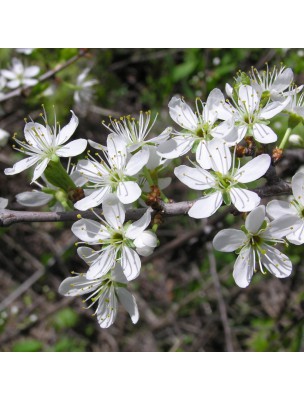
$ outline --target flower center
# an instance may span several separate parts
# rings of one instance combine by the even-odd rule
[[[199,138],[206,138],[210,130],[210,127],[208,123],[204,123],[206,124],[199,124],[195,132],[195,135]]]

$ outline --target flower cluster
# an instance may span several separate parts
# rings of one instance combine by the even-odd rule
[[[216,234],[213,241],[214,248],[219,251],[239,253],[232,273],[236,282],[240,287],[248,286],[255,270],[259,269],[263,274],[267,271],[279,278],[288,277],[292,270],[291,260],[278,248],[288,242],[298,245],[304,243],[304,173],[298,171],[292,179],[293,198],[288,202],[274,199],[265,207],[255,189],[275,161],[271,150],[282,152],[294,128],[304,122],[303,88],[294,86],[292,69],[283,67],[271,70],[267,68],[263,73],[252,69],[248,74],[241,72],[235,79],[234,85],[225,85],[228,98],[218,89],[212,90],[205,102],[197,98],[194,112],[182,97],[174,96],[169,103],[169,113],[177,128],[169,127],[154,136],[156,117],[151,120],[151,112],[140,112],[139,119],[127,116],[102,122],[108,133],[105,144],[89,140],[89,145],[97,152],[79,158],[70,173],[61,165],[60,158],[79,156],[86,150],[87,140],[79,139],[67,143],[78,126],[78,119],[73,111],[71,121],[62,128],[56,124],[51,128],[45,114],[44,125],[34,122],[27,122],[24,130],[25,142],[15,138],[21,152],[29,156],[4,171],[9,176],[35,165],[33,180],[41,190],[17,195],[18,202],[25,206],[42,206],[47,204],[56,210],[69,209],[79,210],[79,220],[72,225],[72,232],[79,239],[77,253],[87,266],[86,272],[64,280],[59,289],[60,293],[67,296],[88,295],[89,307],[97,303],[96,314],[101,328],[109,327],[115,321],[119,300],[129,313],[134,324],[139,316],[135,297],[127,289],[128,283],[138,277],[141,269],[141,256],[150,256],[159,243],[156,234],[159,224],[157,214],[162,210],[161,205],[168,200],[163,191],[172,181],[164,173],[172,160],[184,157],[191,164],[175,166],[174,173],[177,179],[190,188],[200,192],[188,211],[190,217],[198,219],[207,218],[214,214],[223,206],[230,206],[246,219],[241,229],[224,229]],[[288,115],[288,128],[280,143],[276,144],[278,137],[271,122],[280,113]],[[79,86],[86,90],[98,82],[92,81],[85,83],[88,69],[79,78]],[[81,218],[81,212],[94,208],[95,219]],[[78,92],[75,101],[90,96],[89,92]],[[126,217],[127,213],[134,215],[138,207],[138,217],[131,222]],[[38,177],[43,179],[43,185],[37,182]]]

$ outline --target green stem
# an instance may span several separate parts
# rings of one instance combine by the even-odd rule
[[[156,233],[159,226],[156,222],[154,225],[153,223],[152,230],[155,234]]]
[[[144,167],[144,175],[148,182],[150,186],[153,186],[155,184],[153,179],[152,178],[152,177],[149,170],[148,171],[147,167]]]
[[[278,148],[280,149],[284,149],[285,146],[287,142],[292,131],[292,128],[290,127],[288,127],[280,144]]]
[[[169,203],[169,200],[166,196],[161,190],[160,192],[160,196],[162,200],[166,203]]]

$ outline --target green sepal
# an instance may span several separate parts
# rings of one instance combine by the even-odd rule
[[[290,113],[289,115],[288,122],[288,127],[294,129],[298,124],[303,123],[303,117],[302,117],[299,115],[294,113]]]
[[[240,228],[241,232],[242,230],[247,236],[248,232],[246,228],[245,225],[242,225]]]
[[[269,90],[265,90],[267,91],[263,91],[262,96],[261,94],[260,107],[263,107],[269,102],[271,93],[270,92]]]
[[[195,140],[195,141],[192,147],[191,151],[194,155],[196,153],[198,146],[200,142],[200,140]]]
[[[62,165],[60,161],[61,160],[55,161],[51,160],[48,164],[47,168],[44,172],[45,177],[50,184],[54,185],[54,186],[62,189],[66,192],[67,192],[71,189],[77,188],[73,181],[70,177],[67,172]]]
[[[223,192],[222,194],[224,203],[228,206],[232,205],[231,204],[231,198],[229,192]]]
[[[267,228],[268,224],[266,220],[264,220],[259,230],[260,231],[258,232],[263,231]]]

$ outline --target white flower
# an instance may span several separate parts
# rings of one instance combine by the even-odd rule
[[[119,136],[123,139],[126,144],[128,151],[132,152],[148,144],[154,146],[163,142],[168,139],[169,135],[171,132],[171,128],[167,128],[159,135],[153,138],[147,138],[152,129],[156,121],[157,115],[155,117],[152,123],[150,123],[151,119],[151,111],[144,112],[140,111],[140,115],[138,120],[130,116],[121,117],[119,120],[110,118],[110,122],[107,126],[104,121],[103,124],[110,132]]]
[[[46,126],[33,122],[26,123],[24,130],[24,134],[26,142],[13,138],[19,145],[21,149],[15,149],[24,153],[30,157],[17,162],[12,168],[8,168],[4,171],[6,175],[13,175],[21,172],[35,164],[39,164],[35,167],[32,182],[37,180],[42,175],[50,161],[58,161],[58,157],[72,157],[81,154],[85,149],[87,145],[87,141],[84,139],[80,139],[72,141],[67,144],[62,145],[68,141],[75,131],[78,125],[78,119],[72,110],[72,117],[69,123],[57,132],[56,121],[53,130],[47,123],[46,115],[45,120]]]
[[[212,166],[212,171],[207,171],[200,166],[190,167],[183,165],[175,168],[174,172],[178,179],[189,187],[196,190],[206,190],[211,189],[207,195],[197,200],[188,212],[189,216],[196,218],[206,218],[214,214],[221,205],[223,201],[228,205],[232,202],[237,209],[242,212],[250,211],[258,205],[260,201],[260,197],[255,193],[245,189],[243,184],[257,180],[265,174],[270,165],[271,159],[269,155],[263,154],[256,157],[240,168],[235,168],[228,146],[223,142],[219,140],[216,142],[210,143],[207,147]]]
[[[92,157],[91,160],[82,160],[78,163],[77,170],[93,184],[90,188],[94,189],[90,195],[75,203],[75,207],[80,210],[86,210],[97,206],[103,202],[106,196],[110,193],[115,193],[119,199],[124,204],[129,204],[137,200],[141,195],[142,191],[134,177],[147,163],[149,156],[149,151],[146,147],[140,150],[129,158],[124,140],[120,136],[113,134],[109,134],[107,140],[107,147],[99,145],[98,148],[102,150],[107,162],[103,160],[99,162]]]
[[[267,212],[270,217],[274,219],[279,218],[284,215],[289,215],[293,217],[296,217],[299,225],[297,229],[294,230],[286,236],[288,241],[294,244],[299,245],[304,243],[304,173],[298,172],[292,177],[292,190],[294,198],[289,202],[284,201],[280,200],[273,200],[268,203],[267,208]]]
[[[173,97],[169,103],[169,112],[172,119],[185,130],[182,132],[174,132],[174,138],[162,143],[158,148],[158,153],[166,158],[173,159],[185,154],[193,148],[197,144],[196,152],[196,156],[204,166],[205,170],[211,167],[206,147],[206,142],[211,141],[215,138],[219,138],[223,139],[227,142],[233,144],[238,138],[237,133],[234,129],[233,119],[222,122],[218,125],[218,108],[223,97],[222,93],[218,89],[214,89],[209,95],[205,104],[197,100],[196,103],[197,110],[196,115],[191,109],[183,100],[177,97]],[[199,102],[202,107],[202,111],[199,110]]]
[[[85,68],[77,78],[76,83],[76,89],[74,93],[74,102],[81,105],[90,103],[92,99],[93,93],[92,85],[93,86],[95,85],[99,82],[96,79],[86,80],[87,76],[90,71],[90,68]]]
[[[119,300],[130,316],[133,323],[136,324],[139,317],[138,309],[135,298],[126,288],[127,281],[125,278],[120,265],[116,263],[116,266],[106,275],[96,279],[89,280],[82,274],[75,277],[66,278],[61,284],[59,288],[59,293],[65,296],[79,296],[89,294],[89,296],[85,300],[90,302],[89,308],[98,302],[97,308],[94,314],[97,318],[99,324],[101,328],[108,328],[114,323],[117,315],[118,301]]]
[[[290,101],[286,107],[285,107],[284,111],[289,113],[292,118],[299,123],[300,122],[304,123],[304,93],[303,93],[299,96],[298,97],[296,93],[290,96]]]
[[[285,66],[281,66],[279,70],[275,67],[269,72],[268,65],[266,71],[259,72],[254,67],[249,74],[251,79],[251,84],[261,98],[262,95],[268,97],[274,101],[284,101],[285,97],[298,92],[302,90],[303,86],[299,87],[295,89],[290,89],[294,78],[293,72],[291,68],[286,68]],[[289,89],[287,92],[286,89]]]
[[[7,207],[8,203],[8,199],[0,197],[0,210],[3,209],[5,209]]]
[[[233,118],[237,129],[238,137],[237,141],[239,142],[247,135],[253,135],[255,140],[261,143],[271,143],[277,141],[277,135],[268,125],[270,119],[282,111],[286,107],[290,100],[289,98],[282,102],[268,102],[264,108],[260,103],[261,99],[255,89],[248,85],[241,85],[238,92],[238,102],[236,102],[232,99],[234,106],[226,102],[222,96],[221,106],[218,110],[219,119],[230,120]]]
[[[2,75],[9,81],[6,84],[7,88],[14,89],[20,86],[33,86],[37,84],[38,80],[33,78],[40,73],[40,67],[36,66],[25,67],[19,59],[13,58],[12,61],[12,67],[10,71],[5,69],[1,71]]]
[[[86,276],[89,279],[95,279],[104,275],[112,268],[116,261],[120,262],[127,280],[133,280],[140,274],[141,262],[137,253],[133,248],[137,246],[135,242],[144,232],[151,221],[151,211],[148,209],[140,219],[131,224],[124,224],[125,218],[125,209],[115,195],[108,195],[103,204],[103,213],[105,220],[101,219],[102,223],[87,219],[82,219],[74,223],[72,227],[72,232],[82,241],[90,245],[101,245],[101,250],[95,251],[88,247],[78,247],[78,254],[90,266]],[[150,250],[153,245],[151,238],[147,240],[147,244],[138,243],[143,252]]]
[[[8,140],[10,136],[8,132],[2,129],[0,129],[0,147],[4,147],[7,143]]]
[[[213,245],[216,250],[226,252],[230,252],[238,250],[239,254],[234,266],[233,276],[238,286],[244,288],[249,285],[254,272],[258,266],[263,274],[265,268],[272,274],[279,278],[284,278],[290,275],[292,270],[292,264],[287,256],[274,247],[278,243],[284,243],[283,237],[287,235],[297,227],[297,218],[294,216],[286,215],[271,222],[265,217],[265,206],[261,205],[249,213],[246,219],[244,230],[230,229],[225,229],[216,234],[213,240]]]

